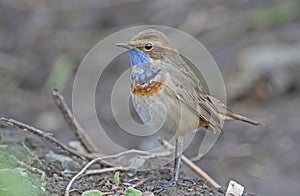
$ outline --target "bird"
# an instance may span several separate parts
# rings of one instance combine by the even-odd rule
[[[197,131],[202,127],[215,132],[223,132],[222,125],[223,127],[222,119],[231,120],[238,120],[255,125],[261,125],[262,123],[236,113],[231,110],[224,104],[216,98],[208,94],[201,83],[199,79],[188,63],[182,58],[179,51],[173,46],[171,42],[165,34],[155,29],[147,29],[139,32],[128,42],[116,44],[117,46],[129,50],[129,55],[131,70],[130,83],[130,92],[133,105],[138,115],[143,123],[155,127],[151,120],[151,115],[149,109],[154,103],[160,103],[166,111],[166,113],[161,112],[161,110],[151,111],[156,117],[163,119],[165,114],[165,121],[163,124],[162,129],[170,134],[174,134],[176,139],[175,150],[174,167],[171,180],[167,183],[166,187],[176,184],[179,177],[179,172],[184,141],[185,136],[190,132]]]

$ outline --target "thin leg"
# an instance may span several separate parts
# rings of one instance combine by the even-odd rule
[[[174,168],[172,176],[172,179],[168,182],[167,183],[162,185],[161,189],[160,189],[154,192],[157,194],[163,191],[169,187],[175,185],[177,181],[179,176],[179,172],[181,160],[181,157],[183,148],[184,138],[180,137],[179,136],[176,140],[175,153]]]
[[[176,140],[175,153],[175,157],[174,166],[173,175],[171,181],[173,181],[175,183],[178,179],[179,175],[179,171],[181,162],[181,158],[183,147],[183,145],[184,141],[182,137],[178,137]]]

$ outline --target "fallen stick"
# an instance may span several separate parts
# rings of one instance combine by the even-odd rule
[[[213,187],[218,189],[222,187],[211,177],[203,170],[186,157],[187,156],[182,155],[182,158],[183,162],[193,170],[200,176],[205,180],[210,183]],[[168,142],[166,140],[160,139],[160,143],[161,142],[163,146],[167,147],[169,149],[174,149],[174,147]]]
[[[21,166],[27,169],[32,172],[42,174],[40,175],[45,175],[45,172],[43,170],[33,167],[22,161],[18,159],[13,155],[10,155],[16,162],[17,163]]]
[[[92,144],[91,141],[92,141],[89,137],[89,136],[85,134],[85,132],[78,122],[76,120],[73,115],[71,111],[65,102],[63,97],[57,89],[53,89],[52,92],[52,97],[55,104],[60,111],[69,127],[74,133],[78,140],[87,152],[91,152],[89,153],[95,152],[97,151],[97,147]]]
[[[38,156],[27,147],[23,141],[22,144],[22,145],[26,150],[33,158],[35,160],[42,166],[45,166],[43,162],[38,158]]]
[[[13,119],[1,118],[0,119],[0,126],[2,126],[8,128],[17,128],[27,132],[27,131],[39,136],[44,139],[54,144],[62,149],[67,152],[80,158],[84,160],[91,160],[91,158],[87,156],[83,155],[72,149],[68,147],[54,138],[55,137],[52,137],[50,133],[47,133],[41,130],[34,127],[30,126],[26,124]]]
[[[81,177],[86,171],[90,166],[99,161],[102,161],[107,158],[111,156],[106,156],[104,157],[99,157],[92,160],[84,166],[84,168],[73,177],[68,184],[65,190],[65,196],[69,196],[70,190],[70,189],[72,185],[76,179]],[[98,170],[98,174],[100,171],[101,173],[105,172],[109,172],[119,170],[128,170],[131,168],[121,167],[114,167],[112,168],[105,168],[101,170]]]

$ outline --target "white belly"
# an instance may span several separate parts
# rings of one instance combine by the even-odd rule
[[[162,124],[161,120],[165,120],[163,123],[162,129],[172,134],[183,135],[189,132],[196,130],[199,126],[199,117],[193,113],[176,99],[175,97],[173,98],[164,93],[164,88],[157,94],[149,97],[145,96],[132,95],[132,101],[135,109],[143,123],[151,127],[156,127]]]

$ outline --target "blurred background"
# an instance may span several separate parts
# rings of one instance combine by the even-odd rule
[[[229,122],[225,124],[224,133],[210,152],[197,163],[225,187],[229,179],[235,179],[246,187],[246,191],[262,195],[298,195],[300,191],[300,120],[300,80],[298,76],[300,72],[300,1],[263,0],[212,0],[208,1],[190,0],[155,0],[151,1],[133,0],[55,0],[0,0],[0,116],[14,118],[53,133],[61,141],[66,143],[75,138],[52,102],[50,94],[52,87],[62,90],[68,104],[71,105],[72,86],[75,74],[85,54],[104,37],[116,31],[132,26],[153,24],[174,27],[186,32],[195,37],[209,50],[220,68],[224,77],[229,105],[234,111],[251,116],[265,123],[265,127],[255,127],[237,122]],[[110,100],[111,90],[116,79],[128,66],[128,58],[125,54],[124,59],[114,62],[121,66],[108,66],[98,84],[96,104],[99,118],[115,140],[124,146],[138,148],[143,144],[136,139],[129,142],[116,124],[112,115],[103,115],[110,110]],[[187,149],[185,155],[196,155],[194,149]],[[195,175],[188,170],[188,175]],[[96,138],[100,143],[102,138]],[[201,132],[197,135],[201,139]]]

